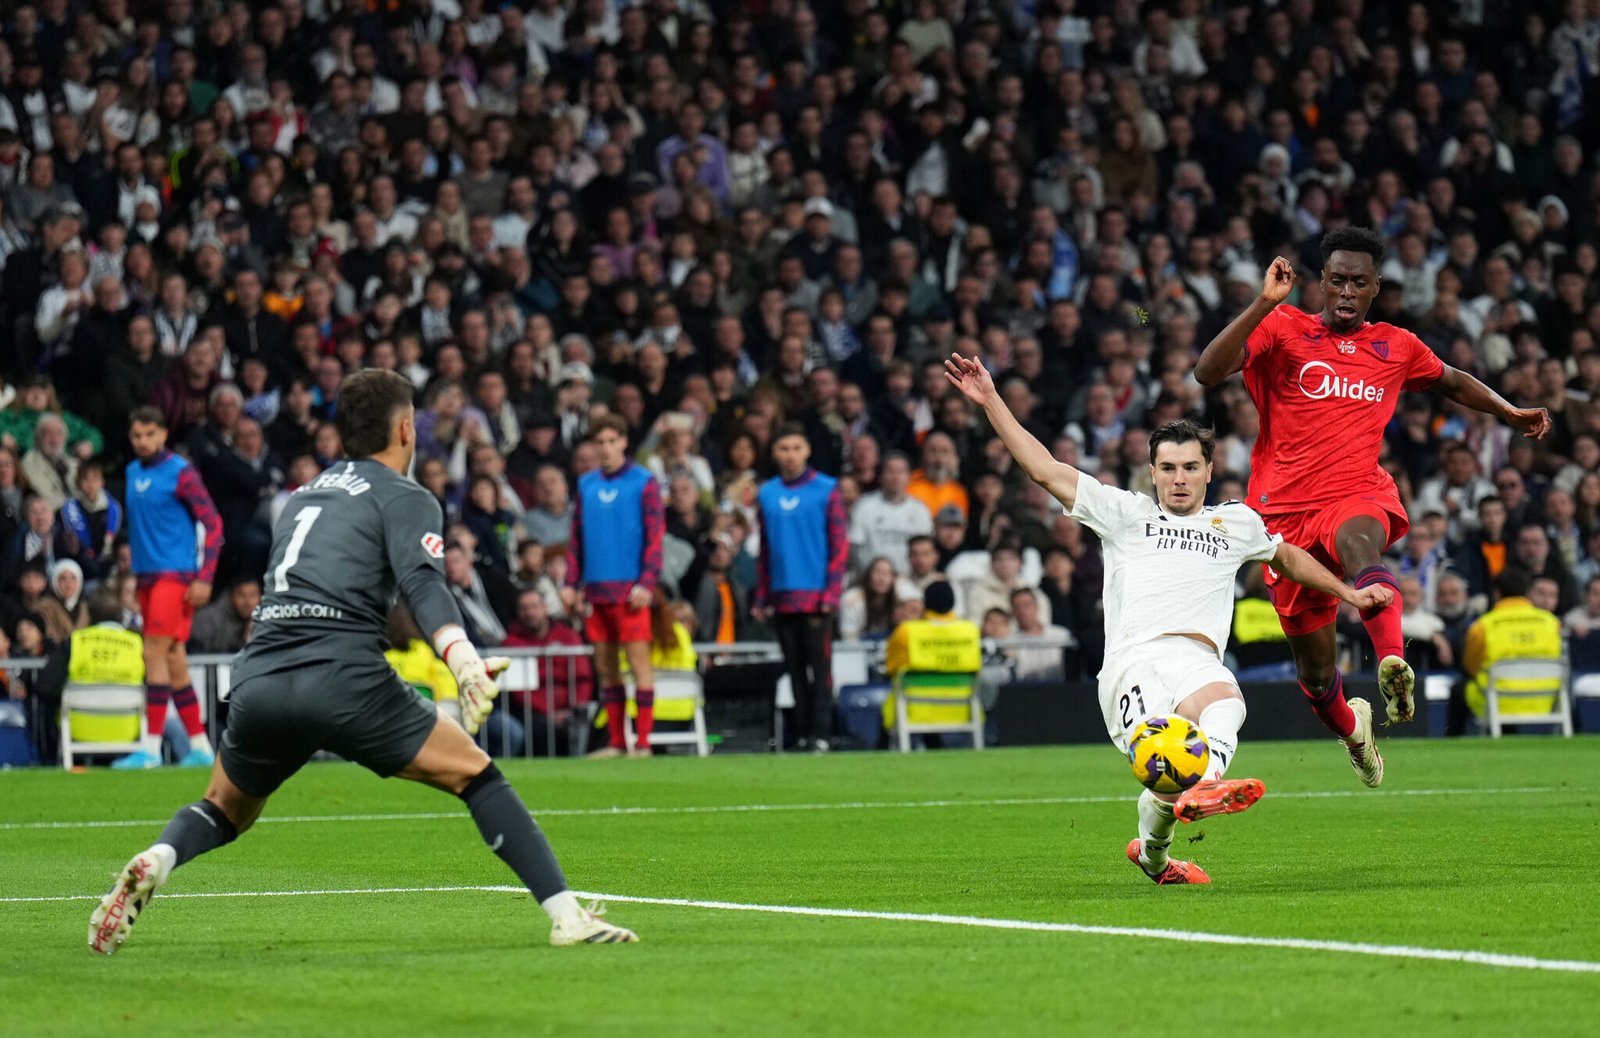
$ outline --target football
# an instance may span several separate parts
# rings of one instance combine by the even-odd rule
[[[1146,787],[1157,793],[1180,793],[1194,785],[1204,776],[1209,758],[1209,748],[1203,733],[1195,724],[1180,716],[1150,717],[1136,728],[1129,743],[1128,757],[1135,778]]]

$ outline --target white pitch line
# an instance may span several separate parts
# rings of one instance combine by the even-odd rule
[[[577,891],[576,896],[613,902],[724,911],[957,926],[973,928],[1162,940],[1182,943],[1261,947],[1459,963],[1546,972],[1600,974],[1600,961],[1551,959],[1467,949],[1449,949],[1290,937],[1269,937],[1155,928],[1095,925],[928,913],[913,913],[621,895]],[[162,898],[232,898],[336,896],[478,892],[526,894],[525,888],[502,885],[443,886],[305,890],[172,893]],[[0,903],[48,903],[98,900],[101,895],[82,895],[0,898]]]
[[[530,810],[535,817],[604,817],[808,811],[924,809],[967,807],[1012,807],[1122,803],[1135,799],[1128,795],[994,798],[988,799],[948,799],[882,802],[864,801],[710,805],[638,806]],[[1269,792],[1270,799],[1303,799],[1448,796],[1463,795],[1521,795],[1562,793],[1587,794],[1592,791],[1554,787],[1507,787],[1482,789],[1423,789],[1374,792],[1365,790]],[[463,812],[434,812],[310,815],[263,817],[256,824],[286,824],[399,821],[427,821],[466,818]],[[0,823],[0,831],[35,830],[68,830],[162,826],[168,819],[130,820],[50,821]]]

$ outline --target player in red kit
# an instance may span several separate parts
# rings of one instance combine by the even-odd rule
[[[1444,363],[1409,330],[1364,320],[1378,292],[1384,244],[1377,232],[1353,227],[1333,231],[1323,238],[1323,313],[1314,316],[1284,303],[1296,279],[1291,263],[1279,256],[1268,270],[1260,296],[1204,349],[1194,373],[1208,387],[1240,371],[1260,416],[1260,431],[1252,452],[1248,503],[1264,517],[1269,531],[1303,547],[1332,571],[1352,579],[1357,588],[1386,583],[1396,592],[1388,606],[1364,611],[1361,616],[1379,659],[1379,687],[1390,723],[1408,721],[1414,714],[1414,674],[1403,658],[1401,603],[1395,578],[1382,561],[1382,552],[1406,534],[1409,522],[1393,480],[1378,462],[1384,432],[1402,391],[1431,388],[1453,401],[1494,416],[1534,438],[1543,438],[1551,424],[1544,408],[1516,408],[1474,377]],[[1268,567],[1266,580],[1295,658],[1300,685],[1316,715],[1346,744],[1353,767],[1367,786],[1379,786],[1384,764],[1375,744],[1370,703],[1361,697],[1347,703],[1336,663],[1335,622],[1338,600],[1287,580]]]

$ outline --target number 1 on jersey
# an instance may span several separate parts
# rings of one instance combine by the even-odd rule
[[[289,590],[288,572],[297,562],[308,534],[323,510],[320,506],[308,506],[294,516],[295,529],[286,547],[283,559],[274,571],[274,592],[285,592]]]

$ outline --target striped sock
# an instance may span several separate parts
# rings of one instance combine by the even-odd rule
[[[192,684],[173,690],[171,696],[172,704],[176,709],[191,740],[198,736],[204,736],[206,732],[197,696]]]
[[[146,684],[146,729],[144,740],[145,749],[149,752],[159,753],[167,715],[169,701],[173,698],[171,686],[164,684]]]
[[[1372,642],[1378,661],[1390,656],[1403,657],[1402,613],[1403,606],[1395,578],[1385,566],[1380,564],[1365,568],[1355,577],[1354,586],[1359,589],[1378,584],[1387,585],[1395,594],[1389,605],[1375,610],[1363,610],[1360,616]]]
[[[1301,689],[1313,711],[1326,727],[1340,738],[1347,739],[1354,733],[1356,725],[1355,717],[1343,695],[1342,674],[1335,667],[1329,688],[1318,696],[1301,684]]]
[[[654,708],[654,692],[652,688],[637,688],[635,698],[637,710],[635,722],[635,746],[642,749],[649,747],[651,734],[653,730]]]
[[[609,743],[612,748],[627,750],[626,725],[626,696],[625,687],[619,684],[605,687],[602,691],[602,703],[606,714]]]

